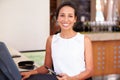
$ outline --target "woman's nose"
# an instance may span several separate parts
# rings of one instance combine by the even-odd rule
[[[68,21],[68,17],[65,17],[64,20],[66,23]]]

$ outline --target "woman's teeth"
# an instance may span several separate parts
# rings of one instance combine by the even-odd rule
[[[69,25],[67,24],[63,24],[63,26],[67,27]]]

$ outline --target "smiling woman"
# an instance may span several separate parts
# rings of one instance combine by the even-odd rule
[[[67,1],[63,3],[58,7],[56,14],[56,17],[58,24],[59,25],[61,30],[59,33],[52,35],[49,36],[47,40],[46,45],[45,61],[43,65],[36,69],[28,72],[22,72],[21,74],[23,77],[23,79],[32,80],[37,80],[35,79],[44,80],[88,80],[88,78],[92,76],[93,68],[93,63],[92,50],[92,46],[91,41],[88,37],[83,34],[80,34],[80,33],[73,30],[74,25],[76,22],[78,18],[76,6],[73,2],[69,1]],[[47,74],[49,73],[48,69],[45,68],[46,65],[49,68],[54,68],[56,75]],[[58,75],[60,76],[55,76]]]

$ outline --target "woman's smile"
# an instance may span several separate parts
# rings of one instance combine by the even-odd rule
[[[63,29],[72,29],[75,22],[76,22],[76,18],[74,12],[75,12],[74,9],[68,6],[64,6],[63,9],[62,7],[58,16],[58,19],[57,20],[62,30]]]
[[[65,27],[68,27],[70,25],[68,24],[61,24]]]

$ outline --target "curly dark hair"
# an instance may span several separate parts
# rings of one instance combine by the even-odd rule
[[[55,15],[57,20],[59,13],[60,9],[64,7],[64,6],[68,6],[74,9],[75,13],[74,11],[76,17],[78,17],[78,13],[77,9],[78,11],[76,4],[74,2],[68,1],[63,2],[59,7],[58,7],[56,11],[56,15]]]

